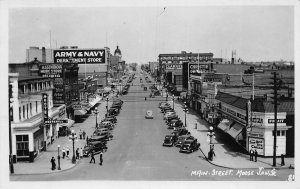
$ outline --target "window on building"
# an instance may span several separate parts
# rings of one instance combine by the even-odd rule
[[[285,131],[281,131],[281,136],[285,136]]]
[[[29,139],[28,135],[16,135],[16,144],[17,156],[29,156]]]
[[[36,114],[37,112],[38,102],[36,100]]]
[[[27,103],[26,107],[27,115],[27,120],[29,118],[29,114],[27,113],[29,112],[28,109],[29,111],[28,105]]]
[[[13,121],[13,108],[11,106],[9,112],[10,121]]]
[[[282,133],[279,131],[277,131],[277,136],[282,136],[280,134]]]
[[[21,107],[19,107],[19,120],[21,120]]]
[[[32,117],[32,103],[30,103],[30,114]]]
[[[175,75],[174,78],[175,76],[174,80],[175,78],[175,85],[182,85],[182,75]]]
[[[23,107],[23,119],[25,119],[25,104]]]

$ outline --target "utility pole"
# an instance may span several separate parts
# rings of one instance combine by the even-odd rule
[[[277,102],[278,93],[277,95],[278,90],[280,90],[281,80],[277,79],[277,77],[278,73],[274,72],[273,73],[273,82],[271,84],[275,85],[273,87],[274,93],[273,91],[274,97],[272,97],[274,100],[273,105],[274,103],[274,130],[273,137],[274,135],[273,150],[273,167],[276,167],[276,159],[277,141],[277,107],[279,104]]]

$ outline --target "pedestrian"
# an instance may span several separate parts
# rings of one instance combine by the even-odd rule
[[[54,157],[52,157],[50,161],[51,163],[51,169],[54,170],[56,169],[56,165]]]
[[[82,135],[83,133],[83,139],[85,140],[86,133],[83,129]]]
[[[101,150],[100,155],[100,163],[99,163],[102,167],[103,159],[103,152]]]
[[[80,140],[82,140],[82,132],[80,128],[79,135]]]
[[[254,152],[251,148],[250,150],[250,161],[253,161],[253,158]]]
[[[66,150],[66,157],[69,158],[69,147],[67,145]]]
[[[80,155],[80,159],[82,159],[83,155],[83,151],[82,146],[79,151]]]
[[[90,163],[93,161],[95,165],[94,151],[91,151],[91,158]]]
[[[87,145],[89,143],[89,139],[87,135],[86,141]]]
[[[77,148],[76,151],[76,159],[79,159],[79,148]]]
[[[257,150],[255,148],[254,155],[254,161],[257,162],[257,158],[258,154]]]
[[[64,159],[66,155],[66,151],[64,147],[62,149],[62,153],[63,159]]]
[[[284,166],[285,165],[284,156],[285,155],[281,154],[281,166]]]

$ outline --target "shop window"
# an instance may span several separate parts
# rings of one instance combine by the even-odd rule
[[[28,135],[16,135],[16,142],[17,156],[29,156],[29,139]]]
[[[280,133],[282,132],[278,131],[277,132],[277,136],[281,136]]]
[[[281,131],[281,136],[285,136],[285,131]]]

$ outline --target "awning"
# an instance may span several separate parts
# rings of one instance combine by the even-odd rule
[[[84,110],[75,110],[74,113],[75,117],[77,115],[82,116],[86,114],[87,112]]]
[[[223,119],[219,124],[217,127],[225,132],[226,132],[230,129],[230,125],[232,125],[233,121],[227,119]]]
[[[75,121],[70,119],[66,119],[69,121],[66,123],[61,123],[57,125],[60,127],[61,127],[65,126],[69,128],[75,123]]]
[[[234,138],[235,138],[242,132],[243,128],[243,126],[237,123],[235,123],[230,129],[227,133],[233,137]]]

